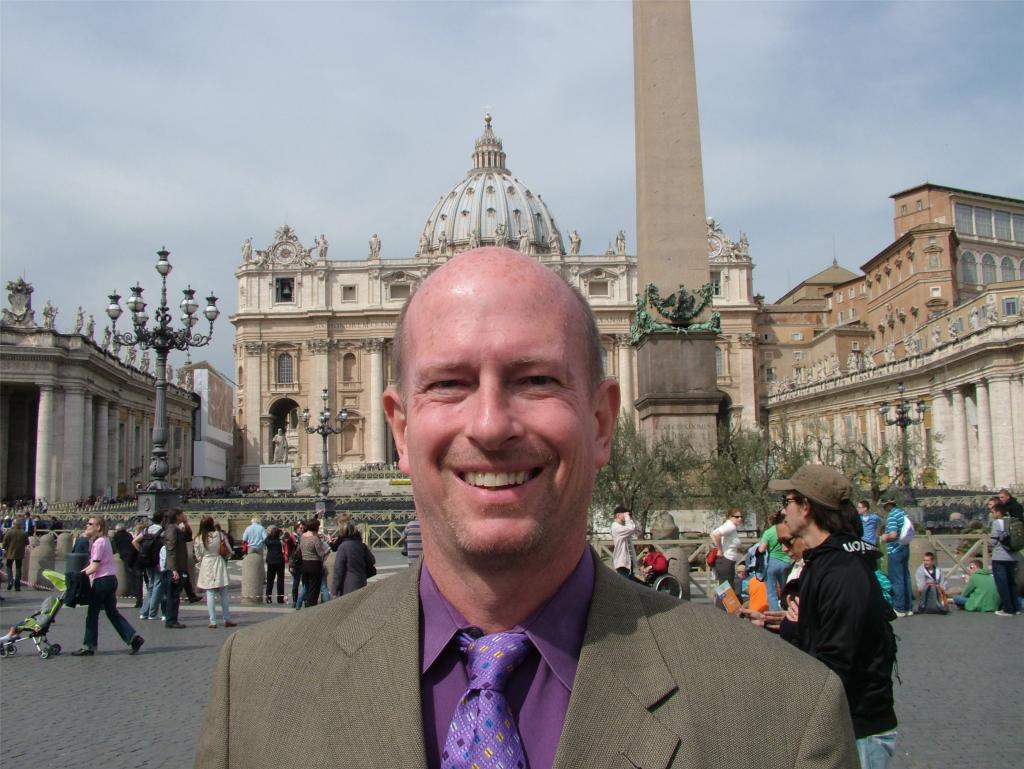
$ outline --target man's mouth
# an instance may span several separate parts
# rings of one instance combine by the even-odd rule
[[[535,468],[531,470],[512,472],[482,472],[468,471],[460,474],[461,479],[468,484],[475,487],[492,489],[512,487],[521,485],[540,474],[540,468]]]

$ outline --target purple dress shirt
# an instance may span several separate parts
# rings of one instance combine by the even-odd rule
[[[507,630],[527,633],[535,648],[515,671],[506,687],[507,700],[518,727],[530,769],[548,769],[553,762],[566,715],[586,626],[594,582],[594,566],[590,549],[586,548],[575,569],[548,602],[523,623]],[[468,683],[465,664],[453,640],[456,632],[471,626],[440,592],[424,562],[419,585],[420,606],[421,696],[424,739],[428,769],[440,769],[440,750],[444,747],[452,714]]]

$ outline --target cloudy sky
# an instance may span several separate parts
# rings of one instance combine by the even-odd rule
[[[6,2],[0,3],[0,217],[0,266],[4,283],[21,275],[34,285],[36,310],[49,298],[59,307],[58,328],[70,330],[77,304],[101,318],[109,291],[141,280],[149,296],[157,293],[154,252],[163,244],[172,251],[171,286],[177,296],[186,283],[221,295],[223,310],[234,311],[239,244],[250,235],[259,249],[271,242],[276,227],[288,221],[308,246],[320,231],[331,241],[331,258],[365,258],[369,235],[379,232],[385,258],[410,256],[433,202],[464,176],[485,110],[492,113],[513,173],[547,200],[563,231],[580,230],[585,252],[602,251],[620,227],[634,250],[635,215],[631,6],[624,2],[217,2]],[[892,240],[890,194],[925,181],[1024,199],[1022,56],[1023,3],[694,2],[693,11],[707,211],[734,237],[747,232],[756,264],[755,289],[771,300],[837,258],[853,270]],[[217,323],[213,347],[195,353],[230,373],[233,330],[225,317]]]

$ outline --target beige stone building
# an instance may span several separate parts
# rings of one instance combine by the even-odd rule
[[[104,331],[99,342],[94,338],[95,322],[78,311],[71,334],[56,330],[56,311],[48,302],[38,325],[31,302],[32,286],[20,279],[7,284],[9,309],[3,310],[0,332],[0,499],[45,499],[52,503],[71,502],[90,497],[114,497],[134,493],[137,484],[148,483],[154,409],[154,378],[149,372],[149,355],[137,359],[135,349],[113,349]],[[195,402],[192,394],[179,386],[170,386],[167,393],[169,482],[176,488],[187,488],[192,475],[192,421]]]
[[[613,227],[593,239],[613,243],[605,251],[585,252],[582,238],[575,230],[563,231],[544,198],[508,170],[502,141],[495,135],[489,115],[474,146],[471,170],[429,209],[415,254],[391,258],[382,256],[381,237],[373,233],[366,252],[329,259],[330,244],[323,233],[307,246],[288,224],[279,228],[266,248],[253,249],[251,238],[244,243],[238,271],[238,312],[231,318],[236,328],[235,353],[238,389],[236,418],[238,463],[242,483],[256,483],[259,465],[272,460],[272,437],[279,428],[286,430],[289,463],[299,473],[320,462],[321,437],[306,434],[298,416],[305,407],[318,414],[322,389],[327,387],[331,411],[346,409],[349,417],[344,433],[329,439],[329,463],[337,467],[390,462],[394,457],[393,443],[385,423],[381,395],[392,377],[390,353],[395,324],[402,305],[432,270],[456,254],[480,245],[499,244],[520,250],[560,273],[588,299],[597,314],[609,374],[620,378],[625,411],[631,413],[636,391],[635,354],[628,342],[637,284],[635,255],[627,253],[625,233]],[[727,416],[750,426],[758,421],[757,355],[753,324],[759,312],[752,293],[752,263],[745,235],[734,243],[713,220],[708,223],[709,265],[723,328],[715,358],[719,384],[727,396]]]
[[[897,439],[896,429],[885,425],[877,407],[894,399],[900,382],[907,387],[907,399],[923,401],[929,407],[921,424],[911,428],[938,459],[937,478],[949,485],[991,488],[1024,483],[1024,201],[927,184],[894,195],[894,241],[862,265],[861,274],[842,280],[838,273],[831,287],[815,285],[814,311],[798,319],[809,322],[797,345],[778,357],[768,395],[771,428],[799,434],[824,424],[840,440],[863,436],[871,444]],[[777,320],[789,323],[779,337],[797,328],[797,313],[766,313],[766,326],[781,329]]]

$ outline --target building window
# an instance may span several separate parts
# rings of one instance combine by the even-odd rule
[[[357,300],[356,286],[352,285],[345,285],[341,287],[341,300],[347,302],[353,302]]]
[[[995,211],[995,235],[997,239],[1009,241],[1012,240],[1011,227],[1011,213],[1003,211]]]
[[[276,380],[278,384],[293,384],[293,360],[291,354],[287,353],[282,353],[277,357],[276,366]]]
[[[394,301],[403,301],[408,299],[411,293],[411,289],[409,284],[403,284],[397,283],[389,285],[389,298]]]
[[[929,269],[938,269],[941,267],[940,256],[939,252],[934,252],[929,255]]]
[[[803,359],[803,352],[801,351],[794,351],[793,356],[794,361],[802,361]]]
[[[281,303],[289,303],[294,301],[294,278],[277,278],[275,281],[275,301]]]
[[[1001,261],[1000,270],[1000,281],[1011,281],[1016,279],[1016,272],[1014,262],[1010,257],[1003,257]]]
[[[955,228],[958,233],[965,234],[974,234],[973,211],[971,206],[957,203],[955,206]]]
[[[861,283],[863,284],[860,284],[860,292],[861,296],[863,296],[867,294],[867,286],[865,283]]]
[[[995,259],[992,254],[985,254],[982,259],[982,282],[986,284],[997,282],[998,279],[996,270]]]
[[[588,283],[588,295],[590,296],[605,297],[609,295],[609,282],[606,280],[593,280]]]
[[[841,290],[840,291],[836,293],[836,303],[842,303],[843,301],[843,294]]]
[[[908,208],[906,204],[902,204],[900,207],[900,215],[903,216],[907,215],[908,211]]]
[[[1012,214],[1013,230],[1013,241],[1024,243],[1024,215],[1018,214]]]
[[[775,369],[772,367],[766,367],[766,381],[771,382],[775,381]]]
[[[922,211],[924,207],[923,206],[923,201],[919,198],[916,202],[916,210],[918,211]]]
[[[860,350],[860,346],[859,342],[855,341],[851,343],[851,349],[854,351],[858,351]]]
[[[855,320],[857,316],[857,313],[856,308],[851,308],[850,311],[849,316],[851,321]]]
[[[848,299],[852,299],[851,300],[855,298],[855,289],[851,286],[848,290]]]
[[[355,371],[356,369],[356,356],[352,353],[346,353],[342,359],[342,381],[348,383],[356,381]]]
[[[710,279],[713,289],[713,294],[716,296],[721,296],[721,273],[717,271],[712,271],[710,274]]]
[[[968,251],[962,254],[961,263],[962,279],[965,284],[977,284],[977,263],[975,255],[972,252]]]
[[[845,312],[841,311],[838,314],[838,320],[839,324],[843,324],[844,322],[844,313]]]
[[[941,287],[937,286],[931,286],[930,289],[930,296],[934,298],[941,298]]]
[[[791,335],[791,341],[803,341],[803,332],[792,332]]]
[[[976,234],[981,237],[993,237],[992,210],[988,208],[978,207],[974,207],[974,214]]]
[[[1014,315],[1018,314],[1019,308],[1018,299],[1014,297],[1003,298],[1003,312],[1004,316]]]
[[[721,377],[723,374],[723,354],[721,348],[716,347],[715,356],[716,376]]]

